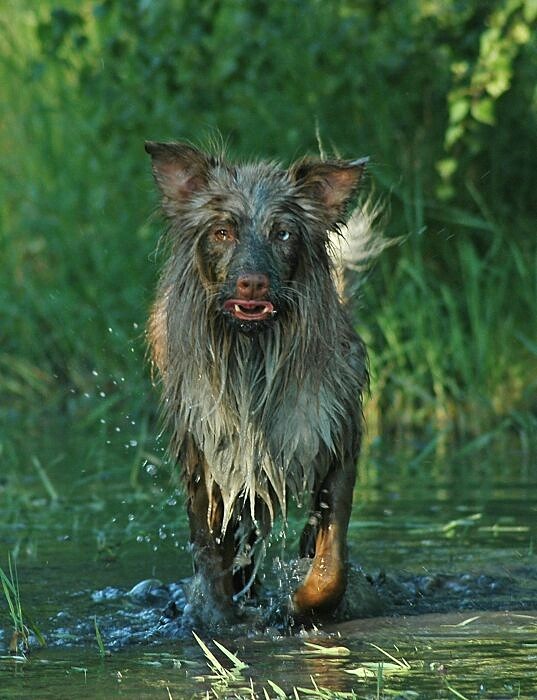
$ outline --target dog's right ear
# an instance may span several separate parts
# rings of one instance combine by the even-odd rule
[[[174,215],[192,195],[206,184],[211,160],[200,151],[186,144],[172,142],[168,143],[145,141],[145,150],[152,158],[152,169],[157,184],[163,196],[163,209],[169,215]]]

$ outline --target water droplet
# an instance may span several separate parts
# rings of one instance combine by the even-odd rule
[[[157,473],[157,466],[152,463],[146,461],[143,465],[147,474],[150,476],[155,476]]]
[[[136,447],[138,445],[138,441],[133,439],[129,441],[129,446],[132,447]]]
[[[92,369],[92,375],[95,376],[99,376],[99,375],[98,371],[94,369],[93,371]]]
[[[105,392],[101,391],[100,393],[99,391],[99,396],[103,398],[107,397],[106,396]]]
[[[129,513],[128,516],[128,520],[131,522],[135,520],[135,515],[131,513]]]

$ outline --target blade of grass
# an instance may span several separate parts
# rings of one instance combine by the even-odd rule
[[[410,665],[408,663],[405,659],[399,660],[388,652],[377,645],[373,643],[368,643],[373,647],[390,659],[397,665],[402,668],[407,670],[410,669]]]
[[[209,662],[211,669],[218,675],[225,678],[229,675],[229,672],[220,662],[214,655],[203,640],[197,635],[195,631],[191,631],[198,644],[204,653]]]
[[[106,649],[104,645],[103,639],[98,625],[96,616],[94,616],[94,623],[95,635],[99,652],[99,654],[103,659],[106,655]]]
[[[213,640],[213,642],[230,660],[234,666],[238,670],[242,670],[248,668],[248,664],[243,662],[234,654],[230,651],[223,645],[216,640]]]

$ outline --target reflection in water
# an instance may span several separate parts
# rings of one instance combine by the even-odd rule
[[[307,630],[289,629],[285,601],[296,579],[292,555],[295,543],[294,520],[289,523],[286,542],[276,541],[272,546],[273,570],[265,572],[263,605],[251,608],[245,623],[217,633],[201,633],[208,643],[215,636],[249,665],[243,673],[243,687],[251,677],[260,693],[269,678],[290,692],[293,686],[312,687],[310,677],[320,686],[343,691],[353,688],[359,695],[376,693],[376,683],[348,673],[366,662],[377,663],[387,660],[371,643],[410,663],[409,673],[385,674],[386,689],[437,695],[448,684],[472,697],[481,686],[483,696],[519,697],[532,697],[537,687],[537,561],[533,545],[536,535],[537,485],[516,469],[516,461],[511,459],[512,476],[507,479],[505,461],[495,478],[491,467],[487,479],[477,478],[475,465],[428,469],[423,463],[413,472],[388,463],[376,464],[376,478],[358,486],[349,537],[350,556],[353,563],[348,594],[338,613],[338,621]],[[152,487],[128,495],[122,480],[105,479],[77,488],[75,483],[67,505],[59,501],[52,508],[37,501],[24,503],[11,499],[0,534],[10,551],[16,550],[22,600],[47,638],[47,649],[33,651],[31,663],[17,666],[9,659],[0,660],[1,697],[39,696],[40,686],[58,697],[111,697],[120,688],[132,697],[153,697],[167,687],[175,699],[209,689],[207,661],[181,620],[186,598],[181,583],[192,573],[183,510],[177,493],[156,479]],[[348,648],[348,656],[335,657],[307,654],[306,641]],[[95,639],[95,617],[107,647],[116,653],[102,666]],[[6,648],[10,639],[9,621],[0,632],[0,645]],[[61,483],[61,465],[48,473],[53,483]],[[69,694],[64,682],[69,673]]]

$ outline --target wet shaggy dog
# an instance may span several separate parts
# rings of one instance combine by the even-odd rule
[[[233,164],[184,144],[146,142],[168,227],[168,253],[148,327],[152,357],[161,379],[164,413],[171,431],[171,455],[181,464],[186,490],[195,570],[204,587],[207,606],[219,621],[233,617],[233,603],[252,590],[266,538],[278,513],[285,518],[290,498],[311,508],[300,541],[300,556],[312,559],[307,575],[292,596],[291,611],[297,617],[323,615],[338,606],[346,587],[346,539],[361,436],[361,401],[367,378],[365,350],[349,319],[336,289],[330,238],[346,222],[366,161],[303,160],[286,169],[272,163]]]

